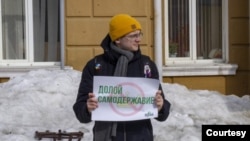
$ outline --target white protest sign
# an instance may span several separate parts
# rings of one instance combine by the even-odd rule
[[[147,78],[139,78],[125,77],[103,76],[94,76],[94,82],[93,93],[95,94],[98,101],[98,108],[92,111],[92,120],[99,121],[127,121],[145,119],[154,118],[158,116],[158,111],[154,101],[155,96],[157,91],[159,87],[159,80]]]

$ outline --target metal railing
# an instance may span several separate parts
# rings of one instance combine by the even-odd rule
[[[41,140],[47,138],[53,139],[53,141],[59,141],[64,139],[68,139],[68,141],[72,141],[74,140],[81,141],[81,140],[83,137],[84,133],[79,131],[80,132],[69,132],[63,131],[63,133],[60,129],[58,132],[51,132],[47,130],[48,131],[42,132],[40,132],[36,131],[35,134],[35,138],[39,140]]]

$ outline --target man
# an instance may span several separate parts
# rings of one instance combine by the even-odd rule
[[[139,44],[142,38],[141,24],[134,18],[126,14],[118,14],[112,18],[109,24],[109,34],[102,40],[101,47],[105,50],[103,54],[97,56],[89,61],[83,70],[77,98],[73,108],[77,118],[82,123],[86,123],[91,122],[91,112],[97,108],[98,108],[98,102],[93,91],[93,75],[106,76],[140,77],[145,77],[155,79],[159,79],[159,76],[157,68],[155,64],[148,56],[142,55],[139,46]],[[153,141],[153,131],[151,121],[150,119],[119,122],[100,121],[96,121],[93,130],[94,137],[93,141]],[[169,115],[170,103],[165,98],[160,85],[159,89],[155,95],[155,104],[158,109],[158,117],[154,119],[160,121],[165,121]]]

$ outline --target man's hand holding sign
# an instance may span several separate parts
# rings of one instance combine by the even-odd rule
[[[154,79],[142,78],[115,77],[94,76],[94,92],[89,94],[89,98],[87,102],[87,107],[89,112],[92,113],[92,120],[107,121],[124,121],[154,118],[158,116],[158,111],[160,111],[163,105],[163,99],[161,95],[161,91],[158,90],[159,84],[159,80]]]

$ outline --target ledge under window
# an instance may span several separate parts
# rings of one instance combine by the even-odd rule
[[[202,76],[219,75],[235,75],[238,67],[238,65],[234,64],[218,64],[200,65],[192,65],[188,64],[190,65],[175,65],[163,66],[163,76]]]
[[[0,67],[0,78],[9,78],[24,74],[30,71],[34,70],[43,69],[47,69],[56,70],[63,69],[59,66],[11,66],[7,67]],[[66,66],[65,65],[64,69],[72,69],[72,67]]]

